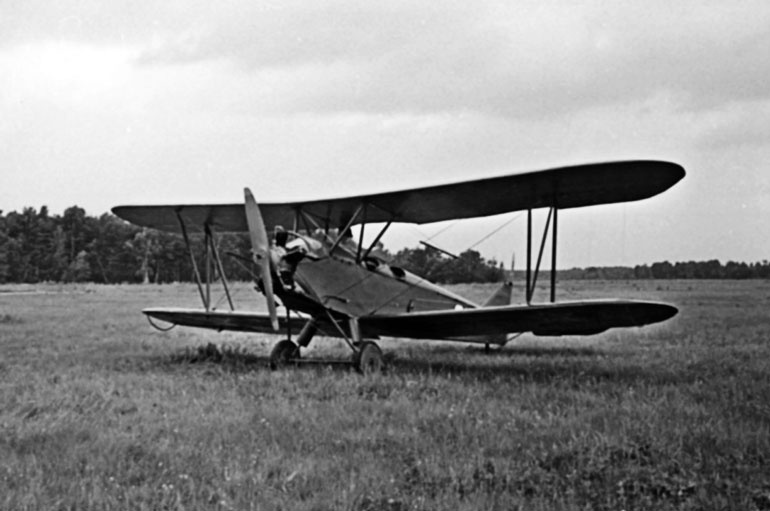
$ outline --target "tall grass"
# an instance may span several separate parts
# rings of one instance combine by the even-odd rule
[[[613,296],[659,299],[680,305],[681,314],[667,323],[641,329],[619,330],[588,338],[537,338],[525,335],[491,355],[465,345],[394,340],[381,341],[390,365],[386,375],[365,379],[340,364],[303,365],[274,373],[266,369],[266,356],[275,337],[176,329],[164,334],[151,329],[138,311],[144,306],[196,304],[197,292],[192,286],[40,286],[37,293],[0,294],[0,507],[4,509],[341,509],[370,510],[449,509],[770,509],[770,376],[768,358],[770,285],[764,282],[673,282],[564,282],[561,289],[562,299]],[[340,341],[318,339],[307,356],[319,359],[348,356]],[[458,286],[458,291],[482,300],[495,286]],[[246,287],[238,291],[243,307],[253,298]]]

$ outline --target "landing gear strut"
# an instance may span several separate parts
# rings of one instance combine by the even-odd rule
[[[307,347],[317,331],[317,326],[314,320],[310,319],[305,325],[297,337],[297,343],[293,342],[290,338],[279,341],[274,347],[271,352],[269,360],[269,368],[275,370],[283,367],[300,360],[300,348]]]
[[[377,344],[371,341],[363,341],[360,327],[356,318],[350,318],[348,324],[352,340],[352,343],[348,342],[350,346],[354,351],[352,360],[354,368],[361,374],[366,375],[379,374],[383,369],[384,364],[383,359],[382,352]]]
[[[358,323],[355,318],[348,320],[349,334],[338,325],[335,318],[330,318],[353,352],[351,362],[356,371],[364,375],[372,375],[381,373],[384,368],[384,361],[382,351],[375,342],[363,340]],[[302,362],[300,355],[300,348],[308,346],[312,338],[318,329],[316,321],[311,319],[305,325],[294,343],[290,338],[279,341],[272,350],[269,359],[269,367],[274,370]],[[318,360],[305,360],[304,363],[318,363],[324,361]]]

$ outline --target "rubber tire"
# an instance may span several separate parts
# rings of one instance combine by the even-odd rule
[[[367,341],[363,341],[354,357],[354,368],[360,373],[366,376],[379,374],[383,371],[384,365],[383,355],[381,350],[375,342]]]
[[[299,348],[295,343],[287,339],[278,342],[274,347],[271,352],[269,360],[269,365],[270,369],[275,370],[286,366],[294,360],[299,358],[300,353]]]

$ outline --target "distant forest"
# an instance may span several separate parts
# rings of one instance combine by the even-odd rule
[[[44,205],[39,211],[25,207],[22,212],[0,213],[0,283],[77,282],[120,283],[160,283],[193,281],[194,275],[187,248],[181,236],[134,226],[108,213],[95,217],[86,215],[85,210],[76,206],[66,209],[62,215],[52,215]],[[560,270],[557,276],[562,279],[735,279],[770,278],[770,261],[753,263],[712,261],[664,262],[632,267],[595,267]],[[408,248],[391,255],[393,263],[435,282],[449,283],[502,281],[506,274],[503,265],[493,259],[485,260],[477,251],[469,250],[452,259],[426,248]],[[232,280],[251,280],[253,269],[243,258],[223,256],[227,254],[249,255],[248,236],[227,234],[216,237],[226,275]],[[202,255],[202,247],[195,243],[198,257]]]

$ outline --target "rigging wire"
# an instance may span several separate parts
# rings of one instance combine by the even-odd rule
[[[509,219],[477,241],[466,248],[466,251],[476,247],[501,230],[519,218],[520,218],[523,213],[518,213]],[[461,219],[457,219],[431,236],[426,238],[423,232],[418,228],[412,225],[412,229],[426,239],[423,241],[430,241],[457,224]]]
[[[235,253],[228,253],[226,254],[231,256],[236,264],[243,270],[250,274],[253,280],[255,281],[259,278],[252,270],[252,269],[246,266]],[[219,297],[219,298],[212,308],[212,310],[216,310],[226,297],[226,295],[222,294]],[[237,297],[242,293],[242,289],[233,288],[231,293],[231,297],[233,300]]]
[[[474,248],[498,232],[511,223],[519,218],[523,213],[518,213],[498,227],[496,228],[466,249],[467,250]]]
[[[449,229],[453,227],[457,224],[459,220],[456,220],[452,222],[447,226],[441,229],[437,232],[435,233],[431,236],[426,239],[426,241],[429,241],[441,234]]]
[[[238,288],[232,288],[230,291],[231,295],[231,299],[235,302],[235,298],[241,295],[242,289]],[[212,308],[212,310],[216,310],[222,303],[226,299],[226,294],[221,294],[216,302]]]
[[[421,238],[425,241],[429,241],[435,238],[446,231],[455,226],[455,225],[461,220],[457,219],[449,223],[449,224],[430,236],[426,236],[425,232],[424,232],[418,227],[410,223],[410,228],[417,233],[419,238]]]
[[[422,282],[426,282],[428,280],[418,276],[419,277],[419,281],[410,284],[403,290],[397,293],[381,304],[370,311],[370,314],[373,314],[380,310],[392,302],[405,294]],[[518,213],[509,219],[472,245],[466,249],[466,251],[475,247],[519,218],[523,213]],[[452,259],[442,261],[437,268],[440,268],[454,260]],[[453,226],[458,221],[454,221],[449,227]],[[439,233],[445,231],[448,227],[439,232]],[[432,238],[428,238],[429,241]]]

